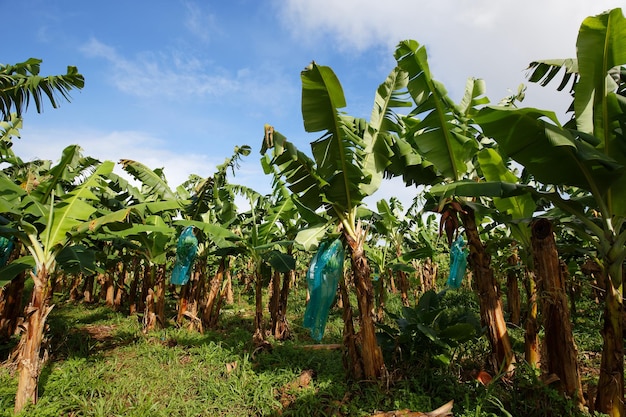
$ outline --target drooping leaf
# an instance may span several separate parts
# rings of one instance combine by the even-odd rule
[[[415,41],[411,40],[402,42],[396,47],[395,57],[400,67],[409,74],[408,90],[415,103],[416,107],[405,121],[408,131],[407,140],[418,149],[421,154],[445,177],[454,180],[460,179],[468,170],[467,164],[471,157],[478,149],[477,143],[464,124],[461,117],[462,111],[449,97],[443,85],[433,79],[429,67],[425,48]],[[472,92],[483,93],[480,88],[476,89],[472,88]],[[466,100],[466,105],[471,103],[473,99]]]
[[[89,272],[94,272],[96,268],[96,258],[94,250],[90,249],[83,245],[72,245],[64,248],[57,254],[56,259],[58,266],[66,272],[68,273]]]
[[[165,179],[159,170],[152,170],[143,164],[139,162],[127,159],[123,159],[119,161],[123,169],[136,179],[142,182],[150,190],[149,194],[153,194],[161,197],[167,200],[174,200],[176,196],[167,183]]]
[[[390,157],[391,150],[385,144],[396,139],[385,139],[389,136],[397,137],[403,134],[404,128],[402,117],[396,113],[393,109],[412,107],[409,97],[405,90],[408,82],[408,74],[396,66],[384,82],[379,86],[375,95],[374,104],[369,123],[363,135],[364,147],[364,159],[363,164],[364,170],[371,176],[371,180],[362,184],[363,194],[371,195],[379,188],[385,169],[391,164]]]
[[[35,266],[35,262],[32,256],[23,256],[15,260],[9,264],[5,266],[0,268],[0,288],[2,287],[12,280],[19,274],[25,271],[32,270]]]
[[[598,189],[602,192],[606,190],[622,175],[624,168],[613,159],[594,148],[585,141],[576,138],[572,132],[560,126],[554,113],[531,108],[516,109],[505,107],[485,107],[475,119],[480,125],[486,135],[496,140],[502,153],[523,165],[537,180],[547,184],[557,184],[577,186],[590,191]]]
[[[502,158],[494,149],[486,148],[479,152],[477,156],[481,169],[486,180],[492,182],[505,182],[514,183],[518,181],[518,177],[506,167]],[[528,194],[522,194],[520,195],[503,198],[494,197],[494,204],[500,212],[508,214],[514,219],[530,218],[533,214],[536,208],[536,204],[532,197]]]
[[[212,224],[199,221],[189,220],[176,220],[173,224],[186,227],[189,226],[193,226],[201,230],[213,243],[220,248],[232,247],[236,241],[240,240],[241,238],[230,230],[217,224]]]
[[[324,132],[322,137],[311,144],[313,156],[316,163],[316,172],[329,186],[322,188],[322,197],[340,213],[351,213],[356,206],[360,205],[365,195],[360,185],[371,182],[371,177],[363,171],[364,153],[364,145],[362,137],[366,124],[361,120],[342,115],[339,110],[347,106],[340,83],[331,68],[314,64],[301,73],[302,85],[302,111],[305,129],[309,132]]]
[[[288,254],[275,250],[269,252],[267,256],[267,261],[271,264],[272,268],[279,272],[284,273],[295,269],[296,265],[295,258]]]
[[[328,223],[323,223],[313,226],[309,227],[305,229],[300,230],[296,236],[295,241],[303,246],[305,250],[310,251],[317,247],[319,243],[325,236],[328,228]]]
[[[123,222],[127,219],[130,212],[132,208],[126,208],[117,211],[106,214],[100,215],[93,219],[88,221],[77,227],[77,232],[82,233],[88,232],[93,232],[99,230],[104,224],[109,225],[112,223],[118,223]]]
[[[608,142],[608,137],[613,133],[607,129],[611,121],[605,111],[610,94],[614,94],[615,84],[610,83],[609,71],[614,67],[626,64],[626,50],[623,43],[626,38],[626,20],[621,9],[617,8],[596,16],[590,16],[583,21],[580,28],[577,41],[577,59],[580,78],[576,84],[574,103],[577,126],[578,130],[591,134]],[[609,143],[603,145],[608,148]]]
[[[102,177],[112,171],[114,164],[109,161],[104,161],[86,181],[69,193],[61,196],[61,201],[55,204],[52,210],[52,218],[43,233],[44,238],[43,245],[51,251],[55,246],[64,243],[68,238],[67,234],[73,229],[81,223],[87,221],[96,209],[92,204],[85,202],[88,200],[97,200],[90,188],[101,186]]]
[[[44,95],[55,109],[59,104],[58,95],[67,101],[71,100],[69,93],[72,89],[80,89],[84,87],[84,78],[74,66],[68,66],[66,74],[51,76],[39,76],[41,59],[31,58],[24,62],[11,65],[0,65],[0,112],[5,121],[12,111],[16,111],[18,118],[27,109],[31,100],[35,102],[37,112],[41,112],[43,108]]]

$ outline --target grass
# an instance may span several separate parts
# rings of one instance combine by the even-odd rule
[[[57,304],[49,318],[49,346],[50,358],[41,374],[39,403],[24,410],[23,416],[333,416],[368,416],[378,411],[401,410],[430,411],[454,398],[456,416],[545,415],[546,403],[557,410],[571,410],[565,401],[548,387],[538,388],[537,376],[530,370],[521,370],[514,387],[499,383],[484,387],[468,375],[468,368],[479,365],[487,349],[483,338],[459,350],[457,359],[450,368],[414,369],[384,386],[346,381],[340,350],[310,350],[302,346],[314,343],[300,323],[304,310],[303,291],[290,300],[290,320],[293,338],[284,342],[272,341],[272,350],[255,351],[252,341],[252,306],[246,296],[240,296],[240,303],[223,309],[219,329],[201,334],[179,329],[171,321],[166,329],[145,335],[141,331],[140,318],[113,311],[105,306],[77,304],[55,300]],[[0,416],[11,416],[17,381],[9,368],[3,366],[0,370]],[[322,343],[341,343],[342,321],[340,311],[332,310]],[[597,322],[589,315],[581,315],[582,346],[597,348]],[[476,303],[472,293],[451,293],[449,303]],[[402,307],[397,299],[390,298],[387,307],[398,312]],[[596,333],[595,337],[588,335],[593,328]],[[6,356],[9,346],[0,351]]]

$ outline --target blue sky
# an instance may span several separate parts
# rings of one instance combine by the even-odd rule
[[[229,182],[246,185],[264,193],[269,191],[270,179],[262,174],[259,151],[265,122],[273,125],[306,153],[316,136],[304,132],[300,110],[300,72],[311,60],[334,68],[344,88],[350,114],[369,118],[375,90],[393,67],[393,49],[400,40],[410,38],[426,45],[434,78],[444,83],[453,99],[460,99],[467,77],[484,78],[491,101],[495,103],[525,82],[526,64],[536,59],[574,57],[577,32],[583,18],[623,4],[623,0],[437,0],[231,0],[227,1],[199,0],[68,1],[64,0],[0,0],[11,17],[5,18],[1,63],[12,64],[34,57],[42,59],[42,75],[64,73],[67,65],[75,65],[85,77],[85,89],[72,93],[72,101],[38,115],[33,107],[26,114],[21,138],[15,144],[16,153],[24,159],[42,158],[58,160],[65,145],[80,144],[85,154],[104,160],[134,159],[153,168],[163,167],[171,187],[176,187],[192,173],[209,177],[237,145],[251,145],[252,151]],[[545,108],[563,113],[570,99],[563,93],[530,85],[524,105]],[[413,196],[396,182],[383,187],[373,200],[394,195],[405,198]]]

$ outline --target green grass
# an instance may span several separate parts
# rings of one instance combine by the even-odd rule
[[[525,369],[513,390],[510,385],[497,383],[487,388],[467,376],[470,368],[480,366],[488,349],[483,338],[459,350],[456,361],[448,368],[423,369],[406,367],[410,371],[403,375],[393,373],[389,385],[346,381],[340,350],[310,350],[302,347],[314,343],[301,324],[304,307],[304,292],[290,299],[290,320],[293,339],[283,342],[272,341],[272,350],[255,351],[252,341],[252,307],[243,296],[243,302],[223,308],[219,329],[201,334],[177,328],[171,320],[166,329],[146,335],[141,332],[140,318],[113,311],[105,306],[67,303],[59,300],[49,318],[49,346],[50,358],[41,374],[39,403],[24,410],[23,416],[335,416],[368,416],[377,411],[401,410],[430,411],[454,398],[456,416],[483,416],[506,415],[502,410],[506,410],[514,416],[541,415],[547,401],[558,401],[553,390],[536,391],[536,376]],[[7,367],[0,369],[0,416],[11,416],[17,381]],[[336,309],[331,312],[323,343],[340,343],[343,324],[340,311]],[[475,304],[475,297],[469,293],[450,293],[448,302],[452,305],[463,303]],[[597,330],[597,321],[592,320],[593,315],[582,315],[577,320],[590,319],[585,331]],[[595,348],[598,340],[584,332],[583,345]],[[314,378],[309,383],[299,384],[300,375],[311,370]],[[389,297],[388,310],[400,311],[399,300]],[[569,408],[566,403],[558,405],[562,411]],[[10,348],[6,347],[0,353],[6,354]]]

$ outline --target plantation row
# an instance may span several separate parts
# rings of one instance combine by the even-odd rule
[[[238,146],[210,178],[193,177],[173,190],[160,170],[153,170],[136,161],[122,159],[119,164],[138,186],[113,172],[114,163],[83,156],[77,145],[67,147],[56,165],[48,161],[23,162],[11,149],[12,137],[17,136],[22,114],[32,99],[40,111],[44,97],[56,108],[58,95],[67,100],[70,90],[84,87],[84,79],[73,66],[65,75],[40,77],[38,59],[0,68],[2,125],[0,234],[6,261],[1,271],[0,336],[7,341],[19,327],[23,330],[15,354],[19,374],[15,412],[37,401],[39,378],[46,354],[42,344],[56,289],[67,292],[71,299],[92,302],[96,286],[107,305],[142,315],[144,332],[167,326],[166,302],[176,295],[177,325],[200,331],[218,326],[222,305],[231,302],[233,279],[255,293],[253,342],[261,350],[290,336],[286,305],[293,285],[306,279],[310,300],[303,320],[314,340],[321,340],[329,307],[338,295],[343,322],[343,364],[349,380],[387,382],[403,368],[407,355],[430,339],[433,362],[449,366],[454,348],[483,334],[491,349],[481,371],[507,382],[524,361],[555,380],[558,391],[582,410],[586,406],[616,417],[624,415],[624,335],[623,266],[626,255],[626,136],[626,22],[620,8],[586,19],[580,27],[576,59],[532,62],[528,81],[549,85],[564,71],[559,90],[571,83],[573,117],[562,125],[552,111],[519,107],[524,91],[490,106],[483,80],[469,79],[462,102],[456,104],[430,73],[425,48],[413,40],[400,42],[395,51],[397,65],[377,90],[369,121],[344,114],[346,102],[341,85],[331,68],[313,63],[302,72],[302,113],[306,131],[322,135],[311,144],[311,158],[268,124],[260,148],[263,170],[274,179],[270,196],[228,182],[227,175],[252,148]],[[603,345],[595,398],[585,398],[570,309],[575,307],[570,274],[594,281],[603,306]],[[449,287],[456,287],[465,274],[465,259],[478,300],[478,317],[441,308],[434,287],[437,266],[450,271]],[[384,177],[401,177],[407,186],[423,186],[427,191],[405,212],[397,200],[379,201],[375,211],[365,208],[364,199],[375,194]],[[506,319],[524,328],[524,357],[515,352]],[[403,314],[385,315],[386,290],[400,293]],[[497,268],[507,263],[507,317],[504,311]],[[24,311],[21,307],[26,280],[32,280],[33,289]],[[236,196],[245,196],[250,208],[239,212],[234,203]],[[265,325],[263,293],[269,291],[269,322]],[[427,213],[438,213],[440,241]],[[518,280],[526,288],[523,309]],[[456,256],[447,261],[448,247]]]

